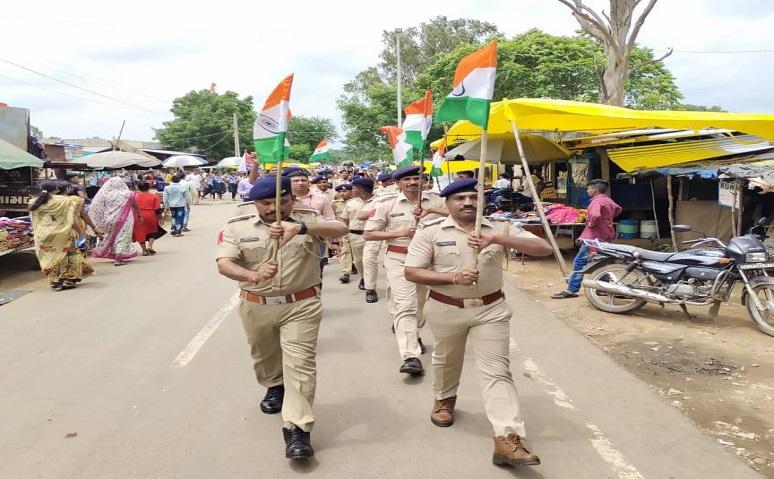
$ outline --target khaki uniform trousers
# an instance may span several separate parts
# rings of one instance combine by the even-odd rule
[[[384,262],[388,282],[387,295],[387,308],[392,317],[401,360],[405,360],[412,357],[420,358],[421,350],[418,342],[419,331],[424,325],[422,310],[425,304],[429,290],[427,286],[415,284],[405,279],[404,268],[405,255],[387,252]]]
[[[358,274],[360,274],[362,279],[365,275],[364,271],[363,256],[363,252],[366,242],[363,237],[363,235],[358,235],[349,233],[349,242],[353,258],[353,262],[357,270]]]
[[[455,396],[460,382],[467,340],[469,339],[476,359],[486,415],[493,427],[495,436],[504,436],[513,433],[526,437],[524,422],[520,414],[519,400],[510,369],[509,347],[511,307],[503,300],[484,306],[460,308],[429,299],[426,312],[427,321],[435,339],[432,357],[434,396],[439,400]]]
[[[363,250],[363,271],[364,285],[366,290],[376,290],[377,286],[378,267],[380,251],[382,250],[383,241],[366,241]]]
[[[267,388],[284,384],[285,393],[282,411],[284,426],[289,428],[292,423],[307,432],[311,431],[315,419],[312,408],[316,386],[316,348],[319,326],[322,316],[322,304],[320,298],[310,298],[293,303],[276,305],[262,305],[242,299],[239,309],[239,313],[251,350],[256,378],[261,385]]]
[[[353,256],[349,238],[349,234],[348,234],[339,238],[340,250],[338,258],[340,265],[341,272],[347,274],[351,274],[352,272]]]

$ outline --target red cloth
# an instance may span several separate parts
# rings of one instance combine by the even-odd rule
[[[622,208],[609,197],[606,195],[599,194],[592,198],[587,208],[587,220],[586,225],[579,239],[598,239],[604,242],[611,242],[615,237],[615,231],[613,227],[613,219],[621,214]]]
[[[159,198],[155,193],[147,192],[137,192],[136,199],[144,222],[139,223],[136,214],[133,231],[133,241],[137,242],[141,242],[145,241],[148,235],[158,231],[158,218],[156,212],[157,209],[161,208],[161,204]]]

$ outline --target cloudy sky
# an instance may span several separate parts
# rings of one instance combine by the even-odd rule
[[[441,14],[454,18],[475,18],[496,23],[508,36],[536,27],[553,34],[570,35],[579,27],[566,8],[555,0],[440,0],[377,2],[335,0],[323,1],[239,2],[227,0],[206,3],[135,0],[119,11],[103,1],[61,1],[41,0],[34,2],[5,2],[0,36],[0,102],[31,109],[32,123],[49,135],[71,138],[98,136],[109,138],[117,134],[123,120],[127,121],[124,138],[150,141],[154,128],[172,117],[168,112],[172,99],[191,90],[206,88],[214,81],[219,91],[231,90],[262,99],[286,73],[296,72],[291,108],[297,114],[326,116],[339,120],[335,104],[343,84],[364,68],[378,62],[382,30],[412,26]],[[774,95],[769,88],[774,67],[774,2],[767,0],[660,0],[640,35],[639,43],[661,52],[672,46],[676,52],[666,60],[689,104],[720,105],[729,111],[774,113]],[[607,4],[602,0],[588,0],[591,5]]]

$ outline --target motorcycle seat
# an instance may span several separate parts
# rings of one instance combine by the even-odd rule
[[[664,262],[668,260],[674,253],[665,253],[657,252],[633,246],[628,245],[605,243],[601,243],[601,248],[606,249],[615,250],[627,253],[632,255],[636,254],[641,258],[645,260]]]

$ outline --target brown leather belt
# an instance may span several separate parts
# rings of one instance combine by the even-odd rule
[[[388,245],[387,247],[387,251],[402,254],[406,254],[408,253],[408,249],[409,248],[400,246],[394,245]]]
[[[243,290],[241,291],[240,296],[247,301],[265,305],[287,304],[319,296],[318,287],[314,286],[298,292],[282,296],[263,296]]]
[[[349,230],[349,233],[357,235],[362,235],[364,234],[364,230]]]
[[[500,290],[484,296],[480,298],[464,298],[466,299],[451,297],[440,293],[433,290],[430,290],[429,297],[439,302],[461,308],[466,308],[466,302],[468,302],[467,307],[472,307],[491,304],[505,297],[504,293]]]

